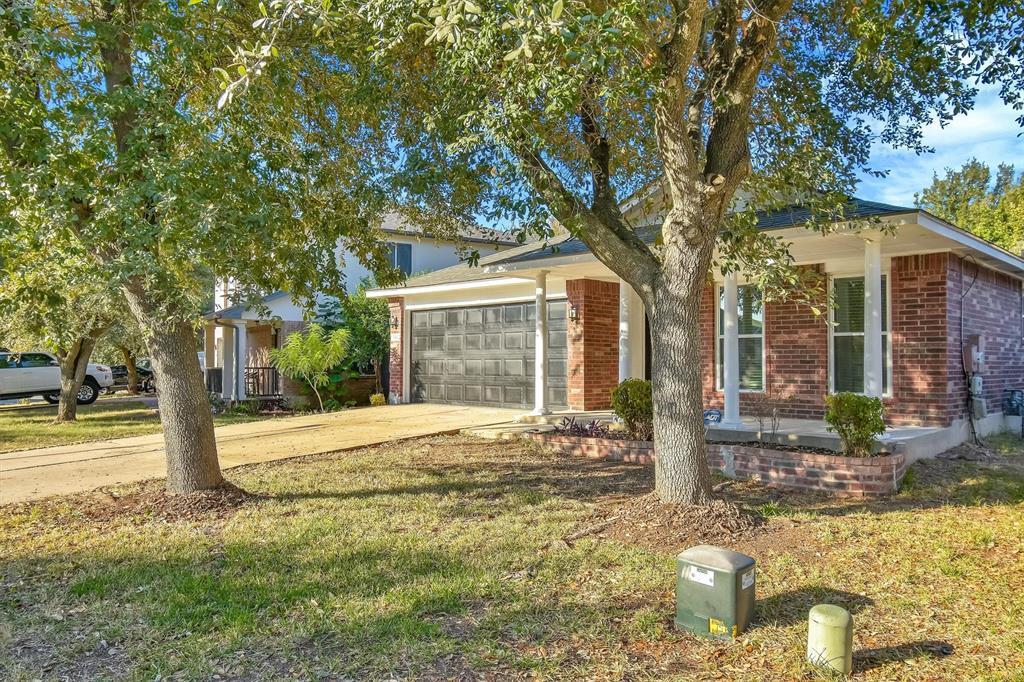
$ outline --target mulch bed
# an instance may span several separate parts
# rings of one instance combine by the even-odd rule
[[[122,494],[106,491],[94,493],[95,504],[84,505],[80,508],[83,516],[93,521],[105,522],[117,519],[135,518],[148,521],[156,519],[168,522],[181,521],[205,521],[228,518],[245,504],[262,498],[258,495],[251,494],[230,483],[226,482],[215,489],[183,495],[174,494],[161,487],[147,487]]]
[[[715,499],[707,506],[661,503],[654,493],[627,498],[617,505],[601,508],[576,531],[562,539],[568,543],[589,535],[641,546],[663,552],[675,552],[694,545],[705,544],[731,546],[740,541],[752,539],[767,529],[767,523],[764,517],[725,500]]]

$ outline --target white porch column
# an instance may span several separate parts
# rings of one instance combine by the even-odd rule
[[[221,397],[225,400],[234,400],[236,391],[235,368],[236,364],[235,357],[235,344],[234,339],[237,332],[235,326],[218,326],[221,331],[221,353],[222,383]]]
[[[245,369],[247,362],[247,331],[246,322],[242,321],[234,323],[234,330],[237,340],[237,356],[235,359],[236,400],[246,400]]]
[[[620,278],[619,283],[619,361],[618,378],[620,383],[630,378],[632,366],[630,337],[631,333],[631,313],[630,315],[632,288],[628,283]]]
[[[864,371],[863,383],[865,396],[881,397],[883,393],[884,353],[882,343],[882,281],[880,247],[880,240],[865,241],[864,264]]]
[[[546,387],[546,366],[548,339],[548,318],[546,298],[547,285],[546,280],[547,271],[543,270],[537,273],[535,281],[535,406],[533,413],[539,415],[548,414]]]
[[[741,425],[739,406],[739,361],[738,338],[738,291],[737,276],[735,272],[731,272],[725,276],[724,289],[724,332],[723,383],[724,412],[721,426],[728,428],[735,428]]]

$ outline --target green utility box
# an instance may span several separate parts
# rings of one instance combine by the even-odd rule
[[[753,558],[734,551],[708,545],[700,545],[685,550],[677,556],[677,585],[676,589],[677,611],[675,621],[676,626],[704,636],[725,639],[737,636],[745,631],[752,619],[755,597],[755,562]]]

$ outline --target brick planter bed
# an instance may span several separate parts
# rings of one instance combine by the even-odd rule
[[[906,471],[905,456],[899,453],[869,458],[860,458],[777,449],[738,443],[732,444],[709,443],[707,447],[709,465],[727,477],[739,479],[756,478],[768,485],[782,489],[821,492],[843,497],[878,497],[895,494]],[[653,463],[655,456],[652,442],[579,437],[533,431],[528,437],[545,446],[569,454],[591,458],[642,464]]]

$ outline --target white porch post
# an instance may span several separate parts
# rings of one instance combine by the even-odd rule
[[[534,370],[535,378],[535,406],[533,413],[539,415],[548,414],[546,387],[546,368],[548,329],[548,319],[546,297],[547,286],[546,281],[547,271],[543,270],[537,273],[535,280],[535,366]]]
[[[630,338],[631,334],[631,316],[630,312],[632,288],[626,281],[620,278],[619,283],[619,361],[618,378],[620,383],[630,378],[632,373],[631,350]]]
[[[222,343],[221,354],[222,382],[221,397],[225,400],[235,400],[236,376],[235,344],[234,340],[237,329],[233,326],[219,326],[222,333],[221,337]]]
[[[881,397],[883,393],[884,353],[882,343],[882,290],[880,244],[879,240],[865,241],[864,264],[864,371],[863,383],[865,396]]]
[[[247,331],[246,322],[242,321],[234,323],[234,332],[237,338],[237,356],[235,359],[236,400],[246,400],[245,369],[247,361]]]
[[[724,332],[723,383],[724,413],[721,426],[728,428],[738,428],[741,424],[739,406],[739,361],[738,338],[738,291],[737,276],[735,272],[731,272],[725,276],[724,289]]]

